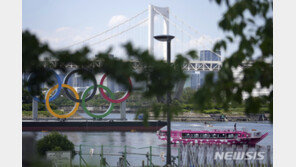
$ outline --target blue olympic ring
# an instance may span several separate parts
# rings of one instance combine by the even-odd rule
[[[50,98],[49,97],[49,102],[50,102],[56,99],[59,95],[62,88],[62,81],[58,74],[53,70],[49,70],[54,73],[54,74],[57,79],[58,85],[59,85],[56,93]],[[34,100],[40,102],[45,103],[45,99],[40,100],[40,99],[34,96],[32,96]],[[29,76],[27,81],[29,82],[31,75],[32,77],[32,72]],[[28,91],[31,92],[31,88],[29,84],[28,89]]]

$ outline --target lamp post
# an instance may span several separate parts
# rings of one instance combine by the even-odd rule
[[[169,111],[167,111],[167,154],[166,165],[171,165],[171,124]],[[171,54],[171,41],[174,37],[175,36],[167,35],[157,35],[159,36],[154,36],[155,39],[162,42],[167,42],[167,63],[170,64]],[[166,100],[168,108],[169,110],[169,107],[171,99],[171,94],[169,91],[167,94],[167,100]]]

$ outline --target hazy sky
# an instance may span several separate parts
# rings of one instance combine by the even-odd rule
[[[43,41],[47,41],[51,47],[58,49],[82,40],[99,33],[131,17],[148,8],[149,4],[162,7],[169,7],[170,11],[170,18],[177,23],[175,16],[187,23],[185,25],[180,22],[180,27],[190,33],[194,38],[190,38],[170,24],[170,34],[174,35],[178,37],[175,41],[174,49],[179,50],[189,47],[194,39],[199,48],[211,48],[213,42],[223,37],[223,32],[219,30],[217,25],[225,9],[215,4],[215,2],[208,0],[152,0],[148,1],[142,0],[23,0],[22,19],[23,30],[29,30],[37,34]],[[127,35],[109,41],[115,44],[124,38],[137,38],[136,42],[142,47],[147,47],[147,24],[145,24],[138,30],[134,30]],[[130,26],[139,22],[143,19],[147,18],[149,12],[145,12],[136,20],[125,27],[109,32],[111,36]],[[193,32],[188,28],[187,24],[194,28],[198,33]],[[162,24],[157,24],[155,29],[161,29]],[[93,39],[94,43],[102,39]],[[106,48],[106,46],[96,46],[99,51],[98,47]],[[161,18],[156,20],[161,23]],[[156,33],[161,33],[160,31],[156,30]],[[184,44],[177,44],[181,42]],[[82,46],[82,45],[76,47],[78,48]],[[96,50],[95,46],[93,49]]]

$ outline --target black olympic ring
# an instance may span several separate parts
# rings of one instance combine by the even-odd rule
[[[97,82],[94,75],[88,70],[83,68],[79,69],[74,70],[67,74],[64,80],[64,84],[68,84],[67,83],[71,75],[77,72],[82,71],[89,73],[91,77],[92,82],[93,80],[94,87],[93,91],[85,100],[85,101],[89,101],[96,93],[97,89]],[[82,100],[83,99],[77,99],[70,94],[68,89],[67,88],[63,88],[65,92],[67,97],[71,100],[75,102],[80,102],[81,104]]]

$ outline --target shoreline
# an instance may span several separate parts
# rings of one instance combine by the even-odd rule
[[[190,112],[185,112],[187,113],[182,113],[182,115],[172,117],[172,121],[177,122],[260,122],[269,121],[269,114],[254,114],[247,116],[247,115],[231,113],[219,114],[209,114]],[[85,113],[83,112],[77,112],[73,117],[66,119],[69,120],[81,119],[90,120],[94,120],[90,118],[86,118],[79,114]],[[154,117],[153,113],[149,113],[148,120],[155,120],[166,121],[166,116],[164,116]],[[40,113],[38,115],[38,119],[57,119],[49,114],[45,115]],[[31,114],[29,115],[24,115],[22,116],[22,120],[28,120],[32,119],[32,115]],[[133,112],[127,111],[126,114],[136,114],[136,112]],[[117,118],[114,119],[110,118],[109,119],[105,118],[102,120],[117,120]],[[112,114],[120,114],[120,112],[112,112]],[[102,112],[97,112],[100,113]]]

